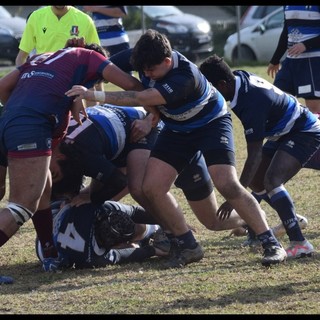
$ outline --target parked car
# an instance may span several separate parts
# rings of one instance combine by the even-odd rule
[[[224,58],[230,62],[235,63],[240,61],[243,62],[250,62],[250,61],[262,63],[268,63],[270,60],[276,48],[281,33],[283,28],[284,20],[283,8],[279,8],[268,15],[257,23],[253,25],[240,30],[239,35],[239,42],[238,39],[238,32],[234,33],[227,38],[224,48]],[[240,57],[238,53],[238,47],[240,47]]]
[[[18,16],[13,16],[4,6],[0,6],[0,27],[11,29],[15,37],[19,40],[21,39],[24,30],[26,25],[26,19],[23,18]]]
[[[19,40],[18,40],[10,29],[0,27],[0,60],[8,60],[13,64],[15,64],[15,59],[18,53],[19,49]]]
[[[196,61],[201,55],[210,53],[214,50],[212,29],[211,29],[210,23],[201,17],[183,12],[175,6],[127,6],[128,11],[128,15],[123,19],[125,28],[128,33],[130,41],[130,46],[133,47],[144,30],[151,28],[159,31],[167,36],[173,48],[180,52],[193,61]],[[144,19],[142,19],[142,11],[144,15]]]
[[[260,21],[262,19],[282,6],[272,6],[267,5],[265,6],[249,6],[242,16],[240,20],[240,29],[253,25]]]

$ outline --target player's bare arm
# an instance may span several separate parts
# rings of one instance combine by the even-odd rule
[[[149,88],[145,90],[137,92],[138,91],[119,91],[109,92],[95,91],[91,91],[84,87],[79,85],[75,85],[69,90],[65,94],[69,97],[76,97],[74,101],[81,99],[92,101],[98,101],[104,103],[108,103],[121,106],[154,106],[166,104],[165,100],[159,92],[159,91],[153,88]]]

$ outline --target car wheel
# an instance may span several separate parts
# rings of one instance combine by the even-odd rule
[[[232,55],[232,61],[233,63],[242,62],[252,62],[257,60],[255,55],[253,51],[249,47],[242,45],[240,47],[240,56],[239,58],[238,52],[238,48],[235,48]]]

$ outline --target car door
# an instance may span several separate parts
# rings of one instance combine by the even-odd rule
[[[252,41],[254,44],[257,57],[257,61],[269,61],[271,58],[277,46],[279,38],[283,28],[284,19],[284,15],[282,9],[264,20],[255,30],[253,33],[254,41]]]

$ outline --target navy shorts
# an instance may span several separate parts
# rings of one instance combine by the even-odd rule
[[[276,141],[272,141],[268,140],[263,147],[263,153],[272,159],[277,150],[281,150],[285,151],[299,161],[303,168],[306,164],[319,149],[320,147],[320,133],[315,133],[297,132],[295,133],[290,133],[280,138]]]
[[[43,117],[35,117],[31,116],[18,116],[8,121],[6,121],[3,117],[0,122],[0,136],[2,137],[0,144],[1,154],[17,158],[27,158],[47,155],[51,155],[53,127],[51,122]]]
[[[189,133],[174,132],[165,128],[160,133],[154,147],[151,152],[151,156],[160,159],[174,167],[177,171],[179,173],[186,167],[188,166],[198,151],[201,151],[208,167],[215,164],[224,164],[235,165],[234,144],[231,115],[229,113],[221,117],[212,121],[208,124]]]
[[[303,58],[299,59],[285,58],[279,71],[275,76],[274,85],[282,90],[291,94],[297,97],[307,99],[320,99],[320,57],[313,57],[311,58]]]

